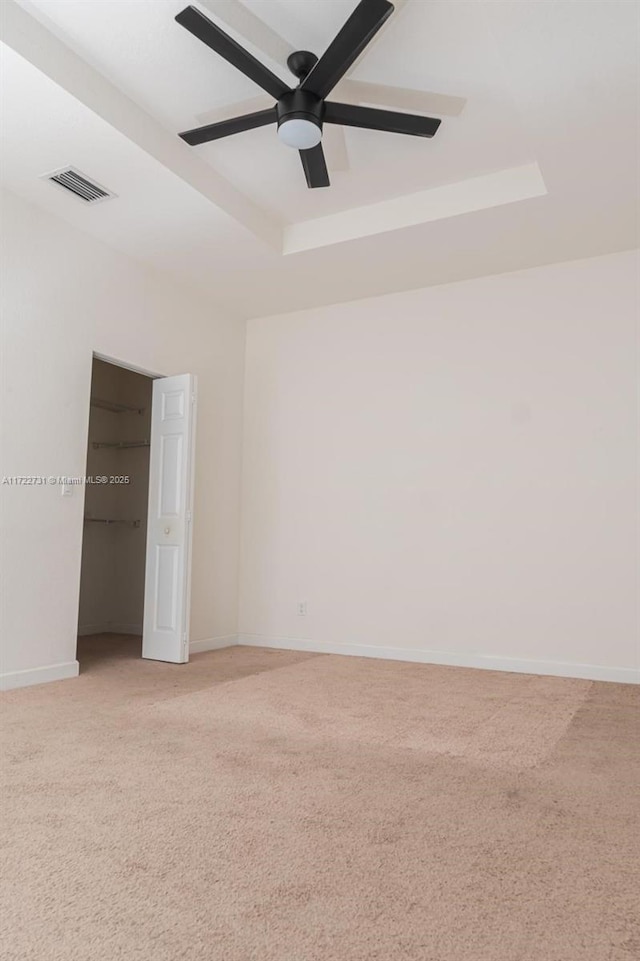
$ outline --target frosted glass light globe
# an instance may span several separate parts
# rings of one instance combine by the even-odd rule
[[[322,138],[322,130],[316,123],[302,118],[295,118],[282,122],[278,128],[278,136],[282,142],[291,147],[300,150],[310,149],[319,144]]]

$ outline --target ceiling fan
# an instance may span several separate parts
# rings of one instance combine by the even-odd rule
[[[320,59],[308,51],[293,51],[287,58],[287,65],[300,83],[292,89],[194,6],[188,6],[175,17],[178,23],[265,90],[276,102],[274,106],[193,129],[179,134],[187,144],[197,145],[276,122],[278,137],[285,144],[299,151],[307,183],[310,188],[330,186],[330,182],[322,144],[323,123],[334,124],[433,138],[441,123],[439,119],[407,113],[384,110],[348,103],[337,103],[326,99],[395,9],[390,0],[361,0]]]

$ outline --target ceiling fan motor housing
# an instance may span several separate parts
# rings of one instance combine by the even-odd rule
[[[288,121],[295,120],[302,120],[313,123],[321,130],[325,107],[324,101],[308,91],[298,88],[285,93],[276,103],[276,112],[278,128]]]

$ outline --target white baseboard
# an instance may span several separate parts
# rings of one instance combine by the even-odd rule
[[[78,660],[32,669],[5,673],[0,675],[0,690],[7,690],[76,677],[79,673],[79,667]]]
[[[242,634],[221,636],[195,641],[190,644],[190,653],[194,654],[241,645],[339,655],[367,657],[411,662],[475,668],[509,672],[554,676],[623,683],[640,684],[640,670],[632,668],[619,668],[597,665],[516,659],[436,651],[395,648],[353,644],[348,645],[288,637],[273,637],[257,634]],[[76,677],[79,672],[78,660],[21,671],[0,674],[0,690],[7,690]]]
[[[220,636],[191,642],[189,648],[190,654],[202,653],[203,652],[221,649],[234,646],[238,643],[238,636],[234,634],[232,635]]]
[[[245,645],[328,654],[367,657],[411,662],[484,669],[498,671],[543,675],[623,683],[640,684],[640,670],[633,668],[508,658],[484,655],[415,649],[389,648],[367,645],[345,644],[287,637],[273,637],[257,634],[240,634],[237,641],[238,645]]]

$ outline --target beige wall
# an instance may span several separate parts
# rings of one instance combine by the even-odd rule
[[[252,321],[247,326],[240,632],[250,641],[393,656],[631,679],[638,664],[637,581],[637,384],[638,258],[631,252]],[[297,616],[296,604],[307,600],[308,616]]]
[[[246,347],[244,325],[215,311],[195,294],[11,196],[3,196],[1,475],[83,475],[85,470],[92,350],[158,374],[193,372],[199,381],[191,641],[234,637],[239,627],[243,640],[448,662],[635,679],[638,660],[637,591],[637,376],[638,258],[631,252],[249,322]],[[64,500],[57,487],[2,487],[1,675],[27,671],[30,681],[64,675],[56,668],[74,664],[84,504],[81,491]],[[238,600],[238,542],[242,551],[240,604]],[[243,529],[239,539],[241,458]],[[306,617],[296,615],[299,600],[309,605]]]
[[[83,475],[85,470],[92,350],[157,374],[194,373],[199,379],[192,601],[192,642],[236,633],[240,461],[241,453],[244,324],[218,313],[189,289],[171,282],[165,275],[136,263],[13,196],[2,195],[2,433],[0,475]],[[0,675],[72,663],[75,659],[83,509],[82,490],[63,500],[57,487],[2,487],[2,648]]]

